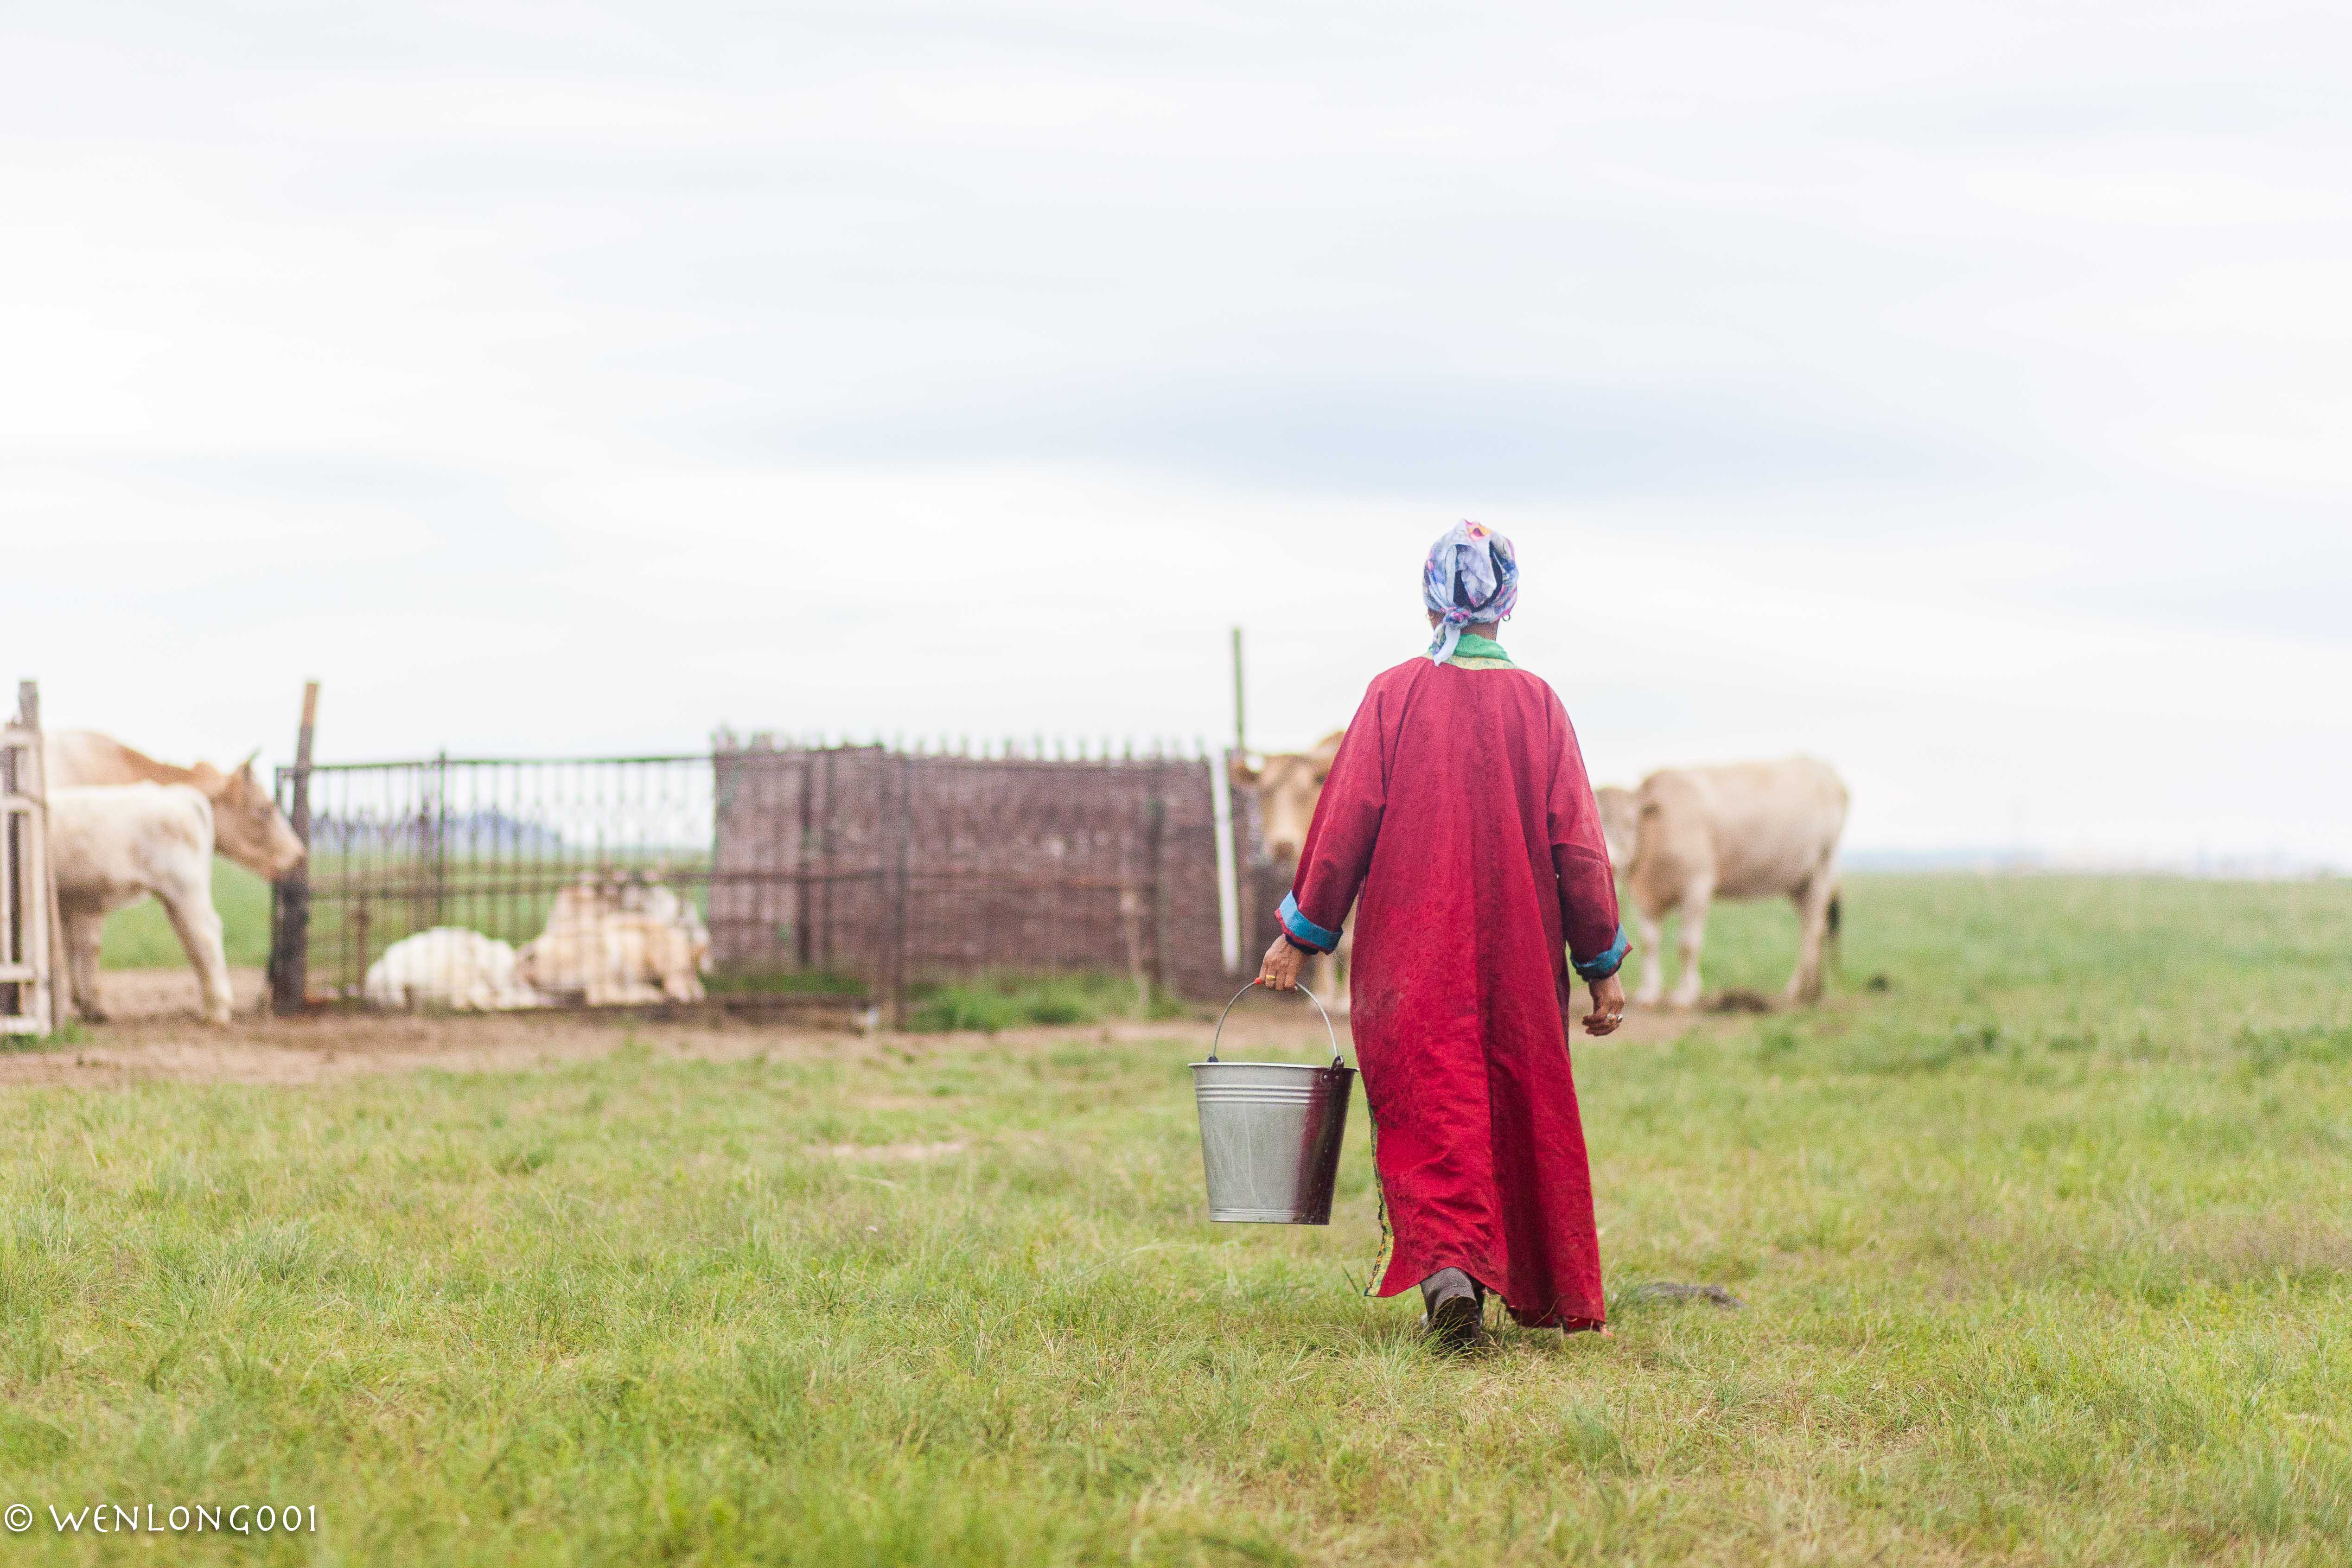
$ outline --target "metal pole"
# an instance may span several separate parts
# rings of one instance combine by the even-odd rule
[[[434,778],[433,849],[431,869],[431,925],[436,927],[446,923],[447,845],[448,837],[447,753],[446,749],[436,755]],[[599,842],[600,859],[604,858],[602,838]]]
[[[273,887],[274,901],[278,916],[271,962],[272,1008],[279,1016],[299,1014],[307,1004],[308,941],[310,920],[310,864],[307,853],[311,835],[310,787],[320,683],[314,679],[305,684],[289,804],[289,823],[307,852],[302,862]]]
[[[1236,626],[1232,629],[1232,658],[1234,681],[1235,752],[1245,758],[1247,752],[1245,719],[1245,690],[1243,628]]]
[[[1234,805],[1230,771],[1238,756],[1219,751],[1208,759],[1218,894],[1221,948],[1224,969],[1229,973],[1238,969],[1241,960],[1241,931],[1235,842]]]

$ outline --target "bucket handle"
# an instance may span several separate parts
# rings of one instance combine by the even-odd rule
[[[1261,978],[1253,978],[1228,1003],[1219,1018],[1208,1058],[1211,1063],[1218,1062],[1217,1047],[1226,1018],[1244,995],[1262,984]],[[1296,987],[1315,1005],[1325,1024],[1333,1052],[1332,1064],[1335,1068],[1342,1065],[1342,1055],[1336,1042],[1336,1033],[1327,1009],[1307,987],[1302,984]]]

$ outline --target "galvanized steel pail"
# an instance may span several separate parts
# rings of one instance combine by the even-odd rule
[[[1220,1061],[1215,1040],[1207,1061],[1192,1063],[1211,1217],[1215,1222],[1328,1226],[1356,1069],[1343,1065],[1329,1018],[1320,1001],[1307,992],[1325,1021],[1334,1055],[1329,1066]],[[1233,1007],[1258,981],[1237,993],[1218,1021],[1217,1039]]]

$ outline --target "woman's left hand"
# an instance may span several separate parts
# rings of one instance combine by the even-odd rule
[[[1259,984],[1269,990],[1286,991],[1297,988],[1305,953],[1285,937],[1277,936],[1263,959]]]
[[[1590,984],[1592,1010],[1582,1021],[1588,1035],[1598,1037],[1612,1033],[1622,1024],[1626,1004],[1621,982],[1614,975]]]

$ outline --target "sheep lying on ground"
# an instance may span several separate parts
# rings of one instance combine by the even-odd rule
[[[394,943],[367,971],[363,992],[370,1005],[390,1010],[429,1005],[472,1011],[516,1010],[543,1005],[543,998],[518,976],[518,956],[511,945],[467,928],[444,926],[416,933]]]

